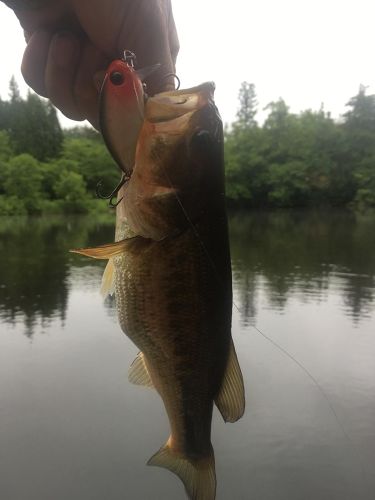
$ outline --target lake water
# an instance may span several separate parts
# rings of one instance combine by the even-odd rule
[[[356,215],[350,212],[304,212],[251,213],[232,214],[230,223],[234,292],[233,333],[246,385],[247,407],[245,415],[237,424],[224,424],[215,409],[212,438],[216,456],[218,500],[371,500],[375,498],[375,215]],[[146,461],[164,443],[168,435],[168,425],[162,404],[155,392],[128,384],[127,371],[138,351],[118,327],[113,300],[102,301],[98,291],[104,264],[68,253],[68,249],[113,241],[113,223],[81,218],[22,219],[1,218],[0,227],[0,499],[4,500],[176,500],[186,498],[180,480],[166,470],[144,466]]]

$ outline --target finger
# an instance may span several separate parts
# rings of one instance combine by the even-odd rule
[[[169,80],[164,77],[169,73],[173,73],[174,67],[169,46],[168,35],[165,12],[161,5],[159,0],[139,0],[136,2],[132,2],[128,5],[127,14],[124,20],[121,32],[118,39],[118,49],[121,50],[125,47],[133,51],[137,57],[137,62],[139,67],[160,63],[161,67],[159,71],[151,76],[146,82],[147,84],[148,92],[152,95],[169,87],[173,87],[173,78]]]
[[[81,55],[74,86],[74,100],[80,112],[85,118],[89,120],[94,127],[98,128],[99,90],[97,86],[97,79],[100,74],[104,72],[109,63],[108,58],[88,41],[81,49]]]
[[[179,40],[175,23],[174,19],[172,6],[171,4],[171,0],[166,0],[166,7],[167,21],[169,40],[169,45],[172,59],[174,66],[174,72],[175,68],[176,62],[180,47]]]
[[[123,18],[127,16],[128,4],[138,2],[130,2],[127,0],[111,0],[110,2],[101,0],[70,0],[71,5],[75,15],[79,21],[81,26],[93,44],[110,58],[115,58],[121,56],[125,47],[121,47],[118,53],[118,47],[116,42],[123,23]]]
[[[58,0],[60,1],[49,2],[48,6],[38,9],[17,9],[14,11],[23,29],[28,32],[34,32],[46,26],[57,26],[60,19],[66,15],[69,10],[68,9],[64,0]]]
[[[74,90],[77,69],[80,58],[81,47],[79,39],[70,33],[66,32],[62,32],[53,36],[51,42],[46,66],[45,79],[46,88],[48,96],[55,106],[59,108],[65,116],[74,120],[83,120],[84,118],[75,101]]]
[[[21,68],[22,75],[26,83],[36,92],[40,95],[46,97],[47,93],[45,85],[45,71],[52,34],[46,31],[38,31],[29,36],[28,44],[24,52]]]

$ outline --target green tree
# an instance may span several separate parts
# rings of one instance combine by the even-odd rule
[[[4,130],[0,130],[0,160],[6,161],[10,159],[10,158],[13,154],[8,133]]]
[[[361,161],[356,167],[354,175],[357,182],[357,189],[354,201],[358,206],[362,208],[369,207],[375,207],[375,153],[373,156],[369,156]]]
[[[9,102],[0,100],[0,130],[4,130],[8,132],[12,147],[16,155],[26,153],[41,161],[58,156],[62,150],[63,134],[57,116],[56,111],[52,104],[33,93],[29,92],[25,100],[21,97],[17,83],[14,77],[12,77],[9,84]]]
[[[346,127],[355,130],[365,130],[375,132],[375,95],[366,95],[367,89],[364,85],[360,85],[359,90],[357,95],[353,97],[348,101],[347,106],[351,108],[344,116],[345,118]]]
[[[272,164],[269,168],[269,180],[271,187],[269,194],[269,201],[274,205],[284,207],[302,206],[306,204],[306,198],[309,193],[309,187],[307,181],[307,165],[303,161],[297,160],[291,160],[281,164]]]
[[[225,142],[226,192],[228,199],[241,204],[245,203],[255,206],[260,206],[265,204],[267,199],[268,185],[268,167],[266,159],[264,135],[261,129],[257,127],[241,128],[234,127],[231,131],[226,133]]]
[[[8,128],[9,122],[9,102],[5,101],[3,101],[0,97],[0,130],[5,130],[5,132]]]
[[[354,197],[354,202],[362,206],[370,205],[374,206],[375,191],[375,95],[367,95],[365,86],[361,85],[357,95],[351,98],[347,104],[350,109],[345,115],[345,122],[342,127],[345,136],[346,146],[345,155],[342,162],[345,169],[351,171],[354,179],[353,185]]]
[[[40,161],[55,157],[59,154],[62,148],[63,134],[57,118],[56,112],[52,105],[47,101],[43,100],[34,93],[29,92],[26,100],[11,104],[9,130],[11,140],[16,154],[27,153]]]
[[[62,202],[61,204],[64,211],[70,213],[85,213],[88,209],[88,197],[83,176],[75,172],[63,170],[60,174],[54,185],[54,190],[57,198]]]
[[[240,106],[237,115],[237,119],[233,124],[231,128],[225,131],[225,160],[227,185],[226,192],[228,199],[240,204],[247,203],[253,205],[261,205],[266,197],[267,185],[266,181],[267,175],[267,167],[264,155],[264,143],[262,131],[258,126],[255,118],[257,111],[257,103],[255,87],[254,83],[242,82],[239,92],[239,102]]]
[[[18,84],[14,76],[13,74],[9,82],[9,94],[10,102],[13,104],[17,102],[21,102],[22,101],[20,93]]]
[[[353,167],[345,163],[346,141],[342,126],[334,122],[328,113],[321,109],[317,112],[308,110],[297,115],[289,112],[289,108],[282,98],[269,104],[266,108],[269,113],[262,127],[256,125],[248,126],[240,126],[240,120],[236,121],[231,129],[226,129],[225,140],[227,192],[229,199],[255,206],[265,205],[282,207],[311,205],[324,203],[337,204],[346,204],[354,198],[356,182],[353,175]]]
[[[98,182],[103,180],[103,189],[111,191],[118,182],[120,177],[120,171],[116,164],[108,152],[102,141],[93,140],[85,138],[65,138],[62,156],[64,160],[71,162],[72,169],[83,176],[89,192],[94,195]]]
[[[41,211],[42,200],[43,196],[41,188],[43,176],[40,164],[37,160],[28,154],[21,154],[10,159],[4,173],[4,190],[6,195],[18,200],[18,203],[25,208],[28,213],[37,213]]]
[[[239,109],[237,113],[237,120],[236,125],[242,127],[253,127],[257,125],[255,118],[257,111],[257,100],[255,88],[255,84],[244,81],[241,85],[239,92],[239,101],[240,105]]]

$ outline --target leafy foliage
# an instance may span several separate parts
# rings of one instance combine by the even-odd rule
[[[16,81],[12,78],[10,82],[10,102],[1,102],[0,109],[1,116],[0,121],[0,129],[7,131],[14,151],[17,154],[28,153],[38,160],[41,161],[56,157],[61,151],[63,140],[63,134],[57,116],[55,108],[50,103],[33,93],[29,92],[26,99],[21,98]]]
[[[327,204],[335,206],[353,205],[362,208],[375,205],[375,95],[367,95],[365,87],[361,86],[357,95],[349,99],[347,112],[339,123],[322,109],[318,111],[309,110],[294,115],[282,99],[270,103],[267,107],[268,115],[262,126],[256,121],[257,99],[254,85],[243,81],[239,93],[239,108],[236,121],[225,130],[225,157],[228,200],[233,204],[255,207],[300,207]],[[8,102],[0,99],[0,215],[50,212],[85,212],[97,207],[106,209],[106,204],[94,199],[96,186],[101,180],[103,193],[110,192],[119,180],[120,172],[104,145],[99,133],[89,127],[78,127],[62,132],[55,111],[50,103],[30,92],[24,100],[20,95],[16,81],[11,79]]]
[[[84,137],[76,137],[72,136],[65,139],[63,147],[62,160],[70,162],[74,171],[81,173],[85,180],[89,191],[94,192],[99,181],[102,181],[104,187],[110,191],[118,182],[120,177],[119,169],[104,146],[102,142],[98,142],[97,140]]]
[[[237,119],[238,117],[237,126],[252,127],[257,125],[255,118],[257,112],[257,101],[256,99],[255,84],[244,81],[241,85],[238,97],[239,97],[240,107],[237,113]]]
[[[77,127],[63,133],[58,122],[55,108],[48,102],[29,92],[25,100],[20,95],[16,81],[12,78],[10,85],[9,101],[0,100],[0,215],[52,212],[83,213],[98,207],[100,210],[107,205],[94,200],[96,184],[103,180],[103,189],[112,190],[119,180],[119,170],[104,146],[99,133],[87,127]]]
[[[82,175],[72,171],[61,171],[59,176],[53,186],[57,199],[61,200],[61,204],[65,212],[72,213],[83,213],[87,212],[87,207],[88,195],[86,189],[86,185]]]
[[[308,110],[297,115],[290,112],[286,103],[281,99],[266,106],[269,114],[261,128],[255,120],[256,98],[254,85],[243,82],[240,91],[240,109],[237,115],[238,119],[225,134],[226,158],[227,196],[232,203],[244,205],[279,207],[306,206],[326,204],[340,206],[351,204],[362,207],[375,205],[375,95],[366,95],[366,89],[361,85],[358,95],[350,99],[347,105],[349,109],[341,122],[336,122],[322,109],[316,112]]]
[[[10,159],[4,170],[4,192],[13,199],[17,199],[19,204],[28,213],[37,213],[41,211],[41,207],[40,202],[42,198],[41,194],[42,182],[42,172],[39,162],[29,154],[25,153],[14,157]]]

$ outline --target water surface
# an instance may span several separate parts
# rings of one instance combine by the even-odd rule
[[[234,289],[233,332],[246,384],[247,408],[244,418],[236,424],[224,424],[215,410],[213,432],[218,482],[217,500],[317,500],[372,500],[375,496],[375,217],[348,212],[307,212],[247,213],[232,214],[230,221]],[[6,500],[176,500],[185,498],[181,482],[165,470],[144,466],[146,460],[167,440],[168,426],[162,403],[153,391],[129,385],[126,372],[138,351],[118,328],[113,300],[102,301],[98,291],[104,264],[68,253],[67,249],[104,243],[113,240],[113,221],[100,222],[87,218],[46,218],[32,219],[0,218],[0,498]]]

